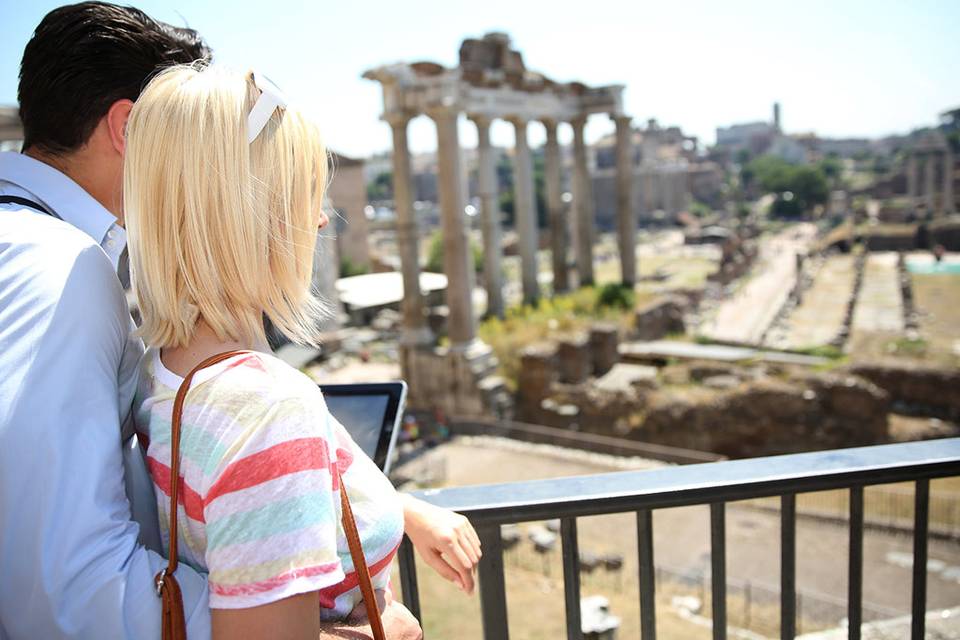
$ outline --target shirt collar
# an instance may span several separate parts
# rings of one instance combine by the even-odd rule
[[[87,234],[98,244],[103,244],[106,234],[117,222],[117,218],[81,187],[65,174],[51,166],[24,154],[15,152],[1,152],[0,157],[0,179],[15,184],[35,197],[39,203],[45,205],[68,223]]]

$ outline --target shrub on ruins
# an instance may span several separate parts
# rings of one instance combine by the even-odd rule
[[[597,297],[597,308],[606,308],[633,309],[635,302],[635,293],[632,286],[616,283],[610,283],[600,287]]]
[[[616,323],[625,333],[631,329],[633,321],[633,305],[627,308],[614,305],[602,306],[599,302],[601,287],[584,287],[569,293],[541,299],[537,306],[521,305],[508,308],[503,320],[494,317],[488,318],[479,326],[478,336],[492,348],[500,364],[500,373],[511,388],[516,388],[522,351],[527,346],[562,335],[568,335],[587,330],[597,319]]]
[[[431,237],[428,252],[427,262],[424,268],[427,272],[444,273],[443,256],[444,248],[443,236],[441,230],[436,230]],[[473,258],[475,272],[480,273],[483,268],[483,258],[482,247],[476,243],[471,243],[471,250]]]
[[[341,259],[340,268],[340,277],[343,278],[367,274],[370,270],[368,266],[366,265],[354,263],[348,256]]]

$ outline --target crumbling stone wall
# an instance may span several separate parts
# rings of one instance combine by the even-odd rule
[[[864,363],[851,365],[848,369],[849,373],[868,380],[886,392],[898,412],[909,414],[936,417],[952,420],[960,420],[960,370],[940,368],[926,365],[898,361],[887,363]]]
[[[805,379],[789,381],[770,378],[746,383],[730,391],[720,392],[708,399],[683,397],[668,393],[652,394],[642,426],[629,434],[639,440],[714,452],[733,457],[748,457],[874,444],[886,441],[888,434],[887,416],[889,403],[886,393],[871,383],[855,377],[812,374]]]
[[[613,326],[595,326],[586,340],[581,336],[565,339],[559,347],[556,341],[534,345],[522,352],[518,391],[517,416],[521,421],[715,453],[731,457],[750,457],[874,444],[889,441],[888,416],[891,401],[878,372],[876,384],[852,371],[839,374],[813,373],[806,370],[785,370],[772,377],[766,367],[743,367],[733,364],[708,362],[683,365],[683,381],[661,370],[660,380],[648,379],[612,390],[596,384],[596,378],[607,372],[617,361],[617,328]],[[898,392],[916,398],[933,392],[905,387]],[[937,378],[940,389],[957,387],[957,381]],[[588,361],[592,369],[590,376],[584,376]]]

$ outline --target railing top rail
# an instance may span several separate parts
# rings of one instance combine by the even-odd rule
[[[643,471],[630,471],[513,483],[471,486],[420,491],[417,495],[429,502],[467,514],[475,523],[507,523],[568,516],[582,516],[621,512],[642,508],[662,508],[849,487],[853,485],[867,485],[960,475],[960,438],[844,449],[672,467]]]

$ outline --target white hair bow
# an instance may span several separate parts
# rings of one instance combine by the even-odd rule
[[[261,93],[248,115],[248,143],[252,143],[260,134],[276,109],[287,105],[286,99],[278,87],[268,78],[254,71],[253,76],[254,83]]]

